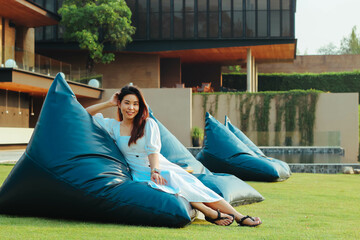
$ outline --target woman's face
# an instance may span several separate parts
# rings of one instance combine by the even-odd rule
[[[136,115],[138,114],[139,110],[139,100],[135,94],[127,94],[129,95],[125,95],[121,102],[120,101],[119,107],[124,119],[131,120],[133,120]]]

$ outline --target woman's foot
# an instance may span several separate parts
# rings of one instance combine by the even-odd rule
[[[256,217],[251,217],[247,215],[248,216],[245,216],[238,221],[237,222],[239,225],[240,226],[255,227],[263,223],[261,222],[260,218]]]
[[[230,215],[222,213],[218,210],[213,214],[215,215],[211,216],[206,216],[205,219],[206,220],[214,224],[222,226],[228,226],[232,224],[234,220],[234,215],[230,214]]]

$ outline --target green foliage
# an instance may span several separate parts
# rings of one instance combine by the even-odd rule
[[[131,12],[126,4],[125,0],[84,0],[80,1],[76,0],[65,0],[58,12],[62,18],[60,24],[65,27],[64,39],[68,41],[77,41],[81,49],[86,49],[89,53],[89,57],[96,62],[103,63],[109,63],[115,59],[115,55],[112,53],[104,53],[104,48],[105,44],[110,44],[118,50],[124,48],[128,42],[132,41],[131,35],[135,33],[135,28],[131,26]]]
[[[340,50],[338,48],[335,44],[331,42],[331,43],[328,44],[319,48],[317,51],[318,54],[323,55],[336,55],[341,54]]]
[[[191,137],[194,138],[202,140],[204,136],[204,132],[203,129],[200,128],[195,126],[194,128],[193,126],[191,133]]]
[[[341,42],[341,45],[340,50],[342,54],[360,54],[360,36],[357,35],[356,30],[357,30],[356,26],[354,26],[351,33],[348,37],[344,37]]]
[[[315,89],[327,92],[332,92],[336,93],[343,92],[359,92],[359,98],[360,96],[360,71],[354,71],[352,72],[324,73],[317,74],[313,73],[291,74],[276,73],[272,74],[259,74],[259,91],[287,91],[295,89],[300,89],[304,90],[311,89]],[[241,91],[246,91],[246,74],[223,74],[223,86],[229,88]]]
[[[257,144],[265,146],[268,145],[269,139],[269,127],[270,103],[273,98],[275,100],[276,114],[275,131],[279,133],[283,131],[283,126],[286,133],[285,145],[292,145],[294,132],[297,128],[300,133],[300,145],[312,145],[314,140],[314,130],[316,106],[318,98],[318,94],[322,91],[312,90],[293,90],[289,91],[248,93],[244,92],[208,93],[193,93],[195,94],[203,96],[203,104],[204,112],[211,110],[207,108],[208,101],[208,97],[210,94],[217,95],[215,99],[217,107],[218,95],[237,95],[236,108],[238,109],[240,120],[240,129],[246,133],[249,131],[250,119],[255,119],[255,129],[258,133],[258,140]],[[276,145],[283,145],[280,141],[279,134],[276,133],[275,138]],[[250,116],[253,108],[254,116]]]

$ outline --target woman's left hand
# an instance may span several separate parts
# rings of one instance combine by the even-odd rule
[[[168,184],[167,183],[166,179],[162,177],[159,173],[155,172],[151,174],[151,181],[155,182],[157,184],[164,185]]]

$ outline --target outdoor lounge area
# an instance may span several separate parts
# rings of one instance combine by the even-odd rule
[[[12,239],[16,238],[37,239],[41,238],[50,239],[64,238],[69,239],[77,239],[81,238],[92,239],[114,239],[118,238],[149,239],[169,239],[169,235],[173,239],[220,239],[229,238],[256,239],[358,239],[360,235],[358,230],[359,222],[358,214],[355,207],[360,200],[356,190],[359,180],[359,175],[339,175],[294,173],[289,181],[278,183],[248,182],[251,186],[259,190],[266,200],[260,203],[236,207],[239,211],[248,212],[253,215],[261,215],[264,223],[261,227],[256,229],[244,228],[239,229],[235,224],[225,229],[212,225],[201,219],[196,219],[191,225],[181,229],[176,229],[108,224],[27,217],[20,217],[0,215],[0,227],[2,239]],[[0,165],[0,183],[2,183],[12,168],[12,165]]]

